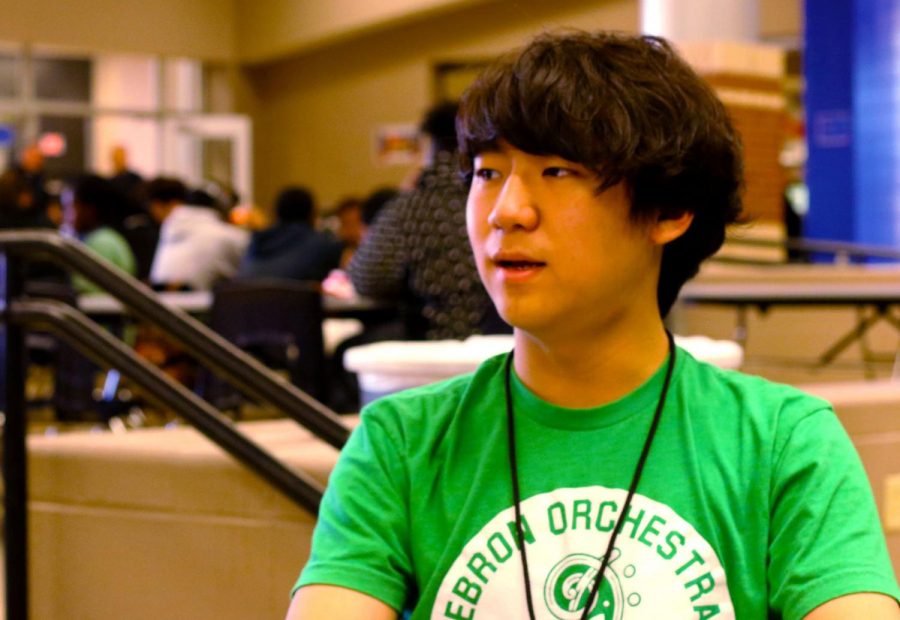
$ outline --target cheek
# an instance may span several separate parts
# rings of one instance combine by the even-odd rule
[[[467,201],[466,210],[466,222],[467,232],[470,244],[476,257],[481,257],[481,247],[486,235],[487,221],[486,214],[482,213],[478,200],[470,193]]]

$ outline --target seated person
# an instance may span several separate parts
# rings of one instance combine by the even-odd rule
[[[118,218],[118,211],[121,207],[120,195],[110,181],[96,175],[85,175],[77,181],[73,194],[71,208],[67,210],[68,222],[79,238],[90,249],[110,263],[132,276],[136,275],[136,261],[130,246],[122,235],[113,228],[113,224]],[[72,279],[73,286],[79,293],[102,292],[101,288],[80,275],[74,275]]]
[[[275,206],[275,223],[267,228],[253,233],[248,249],[241,262],[238,272],[239,278],[261,278],[265,277],[322,282],[332,269],[338,267],[344,245],[327,234],[314,230],[315,206],[312,195],[307,189],[299,187],[287,187],[279,194]]]
[[[349,261],[349,258],[359,245],[363,236],[362,207],[362,201],[355,197],[346,197],[338,203],[331,218],[336,225],[336,235],[344,244],[345,259]],[[347,264],[342,261],[342,265]]]
[[[26,176],[19,168],[13,167],[0,175],[0,229],[57,229],[48,215],[46,207],[36,203],[34,199],[34,191]],[[22,274],[27,281],[67,282],[67,274],[60,268],[51,262],[27,261],[22,266]]]
[[[184,185],[176,179],[162,177],[151,181],[146,188],[151,213],[160,225],[160,236],[150,273],[150,281],[155,287],[169,289],[211,290],[217,281],[233,278],[249,241],[249,232],[224,222],[214,200],[206,192],[195,191],[189,196]]]
[[[455,151],[457,146],[454,124],[457,107],[456,103],[443,103],[432,108],[426,115],[422,125],[423,132],[430,138],[429,163],[422,172],[414,190],[397,196],[383,207],[350,262],[348,269],[354,287],[360,295],[395,301],[403,306],[407,339],[460,339],[487,331],[486,325],[496,314],[481,282],[467,241],[465,215],[466,189],[461,180]],[[507,331],[506,326],[501,324],[501,331]]]
[[[81,241],[96,254],[129,275],[136,276],[136,261],[128,241],[112,226],[118,221],[122,202],[122,195],[109,180],[96,175],[89,174],[78,179],[72,193],[71,205],[64,205],[64,218]],[[54,406],[58,420],[79,420],[100,406],[93,398],[95,375],[101,369],[70,346],[64,345],[59,348],[55,366]],[[135,333],[133,327],[120,316],[105,318],[99,322],[103,327],[130,345],[134,343]],[[72,285],[77,293],[98,293],[106,291],[82,275],[73,272]],[[117,410],[117,404],[106,400],[102,417],[107,417],[111,411]]]
[[[475,373],[380,399],[365,409],[329,480],[314,534],[310,558],[300,577],[288,618],[390,620],[407,611],[413,618],[656,620],[669,619],[899,620],[898,591],[869,482],[853,446],[828,403],[794,389],[701,362],[677,347],[662,323],[683,284],[719,246],[741,210],[742,165],[740,141],[725,108],[705,82],[660,38],[569,31],[543,35],[485,70],[464,95],[457,123],[465,168],[473,173],[467,201],[468,232],[481,278],[503,318],[514,327],[514,351],[486,360]]]

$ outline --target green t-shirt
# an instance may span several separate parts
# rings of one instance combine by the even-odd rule
[[[123,236],[110,227],[101,227],[87,234],[83,240],[84,244],[95,253],[110,263],[132,276],[136,274],[136,262],[132,250]],[[73,287],[80,293],[96,293],[104,290],[80,274],[72,277]]]
[[[791,388],[701,363],[679,349],[670,391],[650,454],[591,617],[606,620],[716,618],[800,618],[828,599],[854,592],[898,593],[869,485],[857,454],[828,403]],[[417,619],[527,619],[520,553],[515,542],[503,383],[503,355],[486,362],[473,374],[376,401],[365,410],[331,477],[314,536],[311,557],[297,584],[336,584],[364,592]],[[514,377],[513,387],[522,505],[532,595],[538,618],[577,619],[621,508],[663,384],[664,366],[640,388],[614,403],[588,410],[564,409],[542,401]]]

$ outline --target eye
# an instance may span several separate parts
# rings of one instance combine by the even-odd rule
[[[556,166],[552,166],[544,169],[542,174],[547,177],[559,178],[578,175],[578,172],[574,169]]]
[[[484,180],[491,180],[495,179],[499,177],[499,171],[489,168],[483,168],[478,168],[475,172],[475,177]]]

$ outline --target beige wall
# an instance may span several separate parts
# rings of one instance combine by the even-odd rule
[[[61,46],[80,51],[134,52],[189,56],[202,59],[231,60],[235,59],[235,1],[230,0],[0,0],[0,41]]]
[[[377,167],[372,160],[371,134],[378,124],[418,121],[424,109],[431,103],[432,67],[435,62],[484,58],[523,43],[531,35],[546,28],[572,26],[589,29],[606,28],[636,31],[639,23],[638,3],[633,0],[560,0],[551,4],[542,0],[518,0],[514,3],[491,3],[472,5],[414,24],[402,25],[270,64],[248,68],[246,72],[251,98],[245,99],[254,118],[256,197],[266,205],[281,185],[295,182],[309,186],[326,207],[347,194],[365,194],[378,185],[398,182],[410,171],[403,167]]]
[[[387,0],[376,2],[355,0],[131,0],[0,0],[0,41],[62,46],[87,51],[137,52],[189,56],[226,63],[246,62],[246,68],[227,71],[237,109],[253,115],[256,196],[267,203],[283,183],[307,183],[327,205],[347,194],[364,194],[377,185],[398,182],[409,170],[399,167],[378,167],[372,162],[371,137],[375,126],[385,123],[416,122],[432,100],[432,69],[435,62],[483,58],[519,44],[541,29],[562,26],[638,30],[640,0],[515,0]],[[800,1],[760,0],[763,35],[796,32],[801,26]]]
[[[803,0],[759,0],[760,38],[765,39],[782,39],[800,42],[802,38],[803,28]]]
[[[316,1],[302,0],[237,0],[237,17],[240,27],[238,34],[238,53],[243,61],[262,62],[291,53],[298,53],[329,42],[333,42],[391,24],[407,23],[424,16],[433,16],[441,12],[471,4],[482,3],[487,0],[340,0]]]

